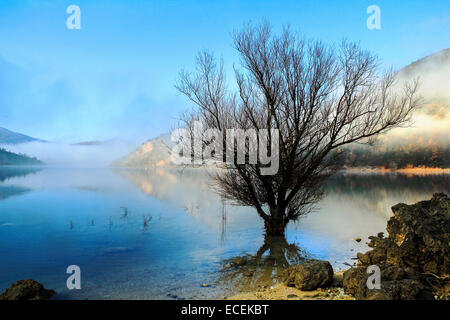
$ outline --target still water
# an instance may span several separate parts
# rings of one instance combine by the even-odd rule
[[[354,262],[355,253],[367,251],[366,238],[384,230],[391,213],[389,208],[398,202],[411,203],[430,198],[433,193],[448,190],[448,175],[410,176],[397,174],[373,175],[358,175],[340,174],[331,179],[327,187],[327,196],[320,202],[316,211],[289,225],[285,240],[275,246],[263,237],[262,222],[253,209],[225,204],[212,190],[207,174],[202,170],[165,171],[94,169],[27,168],[1,168],[0,173],[0,292],[18,279],[32,278],[57,291],[56,299],[204,299],[221,297],[249,287],[264,278],[276,279],[277,269],[306,257],[329,260],[335,270],[345,269]],[[78,265],[81,269],[81,290],[68,290],[66,285],[68,265]],[[237,269],[230,266],[236,257],[244,257],[246,263]],[[354,241],[355,236],[364,239],[359,243]]]

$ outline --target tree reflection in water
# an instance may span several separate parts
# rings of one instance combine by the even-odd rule
[[[289,244],[285,237],[274,237],[266,236],[263,244],[254,255],[249,255],[239,256],[229,259],[223,261],[217,285],[226,288],[227,294],[254,290],[262,287],[266,287],[283,281],[286,275],[286,270],[288,266],[300,263],[308,258],[308,254],[294,243]]]
[[[34,174],[42,170],[44,168],[40,167],[30,167],[8,166],[0,166],[0,183],[7,181],[15,177],[24,177],[30,174]]]

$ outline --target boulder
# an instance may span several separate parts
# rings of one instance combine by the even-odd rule
[[[286,281],[287,285],[294,286],[301,290],[313,290],[320,287],[324,287],[328,286],[332,283],[333,279],[333,270],[330,263],[327,261],[316,260],[312,259],[313,260],[307,260],[301,264],[290,266],[288,270],[287,280]]]
[[[43,300],[50,299],[54,295],[55,291],[46,289],[38,282],[31,279],[26,280],[22,280],[18,281],[13,284],[2,293],[0,295],[0,300]]]

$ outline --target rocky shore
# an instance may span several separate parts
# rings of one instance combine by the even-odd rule
[[[331,283],[323,288],[318,287],[312,290],[301,290],[292,284],[280,283],[276,285],[263,287],[254,291],[237,294],[226,298],[228,300],[356,300],[353,296],[345,293],[344,289],[342,287],[344,270],[333,274]]]
[[[358,299],[448,299],[449,286],[450,248],[450,200],[446,194],[434,194],[430,201],[422,201],[412,205],[398,204],[392,207],[393,215],[387,224],[388,237],[384,238],[382,234],[370,237],[369,246],[373,249],[363,254],[358,252],[358,267],[349,269],[344,273],[343,286],[346,292],[352,294]],[[369,276],[366,269],[371,265],[377,265],[381,272],[381,289],[369,289],[366,283]]]
[[[446,194],[434,194],[431,200],[419,202],[413,205],[399,204],[392,207],[393,215],[387,223],[388,237],[384,237],[383,233],[369,237],[369,246],[373,249],[365,253],[357,253],[358,265],[340,273],[334,273],[328,261],[310,260],[287,268],[285,277],[282,283],[274,286],[232,296],[227,299],[333,299],[346,300],[350,299],[365,300],[386,300],[431,299],[448,300],[449,296],[450,236],[450,199]],[[368,266],[377,266],[380,271],[380,288],[369,288],[367,283],[372,273]]]

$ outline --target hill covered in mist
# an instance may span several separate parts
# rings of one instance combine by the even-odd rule
[[[27,156],[28,155],[22,154],[17,154],[0,148],[0,165],[43,165],[44,163],[36,158]]]
[[[14,145],[23,143],[36,142],[44,142],[46,141],[35,138],[19,133],[11,131],[5,128],[0,127],[0,145],[3,144]]]
[[[450,49],[445,49],[409,64],[398,72],[398,85],[405,81],[419,79],[419,88],[418,93],[422,100],[421,106],[413,116],[413,126],[406,128],[398,128],[379,138],[378,143],[373,147],[369,147],[355,145],[349,147],[345,162],[349,166],[372,166],[389,168],[393,169],[411,167],[431,167],[450,168]]]
[[[422,100],[421,106],[413,116],[413,125],[409,128],[396,129],[384,137],[383,142],[385,145],[406,144],[429,145],[436,144],[442,146],[449,146],[450,138],[450,49],[445,49],[423,58],[410,64],[398,72],[398,84],[415,79],[419,79],[419,86],[418,93]]]
[[[166,134],[165,135],[161,135],[153,139],[148,140],[140,145],[139,147],[126,156],[114,162],[112,166],[119,167],[146,168],[150,168],[165,167],[170,166],[170,135]]]
[[[7,150],[3,148],[0,148],[0,165],[42,165],[45,163],[35,158],[22,153],[16,153]],[[35,138],[0,127],[0,145],[7,145],[11,147],[14,146],[36,142],[44,142],[46,141]]]

